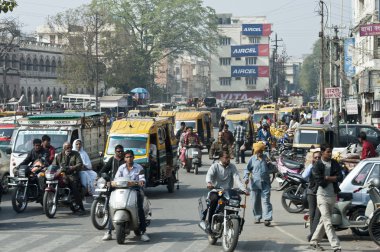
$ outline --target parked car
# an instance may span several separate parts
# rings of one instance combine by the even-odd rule
[[[353,192],[357,189],[362,186],[366,183],[372,178],[380,178],[380,157],[370,158],[361,161],[344,179],[340,186],[341,191],[345,193],[352,193],[353,196],[352,203],[353,205],[365,207],[369,200],[369,196],[366,190],[362,190],[358,192],[354,193]]]
[[[1,150],[0,151],[0,182],[3,188],[3,192],[6,193],[8,190],[8,186],[9,168],[10,159],[9,157],[6,153]]]
[[[358,136],[360,132],[365,132],[367,136],[367,140],[373,144],[375,148],[380,144],[380,129],[377,128],[371,125],[357,124],[340,124],[339,127],[339,145],[342,146],[347,146],[351,143],[358,143]]]

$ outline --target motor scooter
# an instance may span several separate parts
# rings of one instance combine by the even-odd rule
[[[185,152],[186,162],[185,167],[187,172],[191,172],[191,170],[194,170],[194,174],[198,174],[199,168],[201,165],[201,154],[202,156],[201,150],[199,145],[187,145],[186,148],[186,154]]]
[[[116,233],[116,239],[118,244],[123,244],[127,235],[129,235],[130,231],[134,231],[135,235],[140,235],[139,222],[137,200],[137,190],[141,190],[138,181],[134,181],[124,177],[120,177],[111,182],[112,192],[110,198],[109,206],[109,210]],[[148,200],[144,195],[144,199],[143,206],[147,227],[150,223],[149,216],[151,216],[150,202]]]
[[[370,197],[370,200],[365,208],[361,207],[352,207],[351,203],[352,201],[352,193],[338,193],[338,201],[336,202],[332,216],[332,224],[334,228],[338,231],[343,230],[350,228],[356,235],[362,236],[366,236],[369,234],[368,230],[368,226],[371,218],[375,210],[375,206],[378,206],[380,203],[380,193],[378,188],[380,188],[380,180],[377,178],[372,178],[363,186],[354,191],[353,193],[359,192],[360,190],[367,189]],[[304,221],[309,221],[308,214],[307,212],[304,216]],[[309,226],[305,222],[305,227]]]

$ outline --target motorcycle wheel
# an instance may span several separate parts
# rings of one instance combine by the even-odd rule
[[[198,164],[194,164],[194,174],[196,174],[197,176],[198,172],[198,168],[199,170]]]
[[[109,218],[109,213],[107,208],[105,204],[106,199],[103,197],[99,197],[94,200],[91,206],[91,221],[94,227],[99,230],[102,230],[107,226]]]
[[[56,200],[54,200],[55,193],[50,191],[45,191],[43,198],[43,207],[45,214],[48,218],[54,218],[55,215],[57,210],[57,204]]]
[[[236,219],[231,219],[227,221],[226,229],[226,235],[223,235],[222,238],[222,246],[224,251],[226,252],[230,252],[234,251],[237,245],[238,240],[239,236],[239,221]]]
[[[217,240],[218,239],[213,236],[209,234],[208,237],[208,241],[210,245],[215,245],[217,241]]]
[[[352,221],[359,221],[366,220],[367,218],[365,215],[365,208],[359,208],[352,212],[353,213],[349,216],[349,220]],[[350,228],[353,233],[359,236],[367,236],[369,235],[368,226],[360,228]]]
[[[368,230],[371,238],[379,247],[380,245],[380,210],[376,210],[373,215],[369,223]]]
[[[283,194],[281,200],[283,206],[286,211],[290,213],[298,213],[304,210],[305,208],[305,206],[301,203],[295,202],[289,199],[286,199],[284,196],[286,193],[294,196],[298,188],[298,186],[294,185],[287,188],[283,191]],[[303,195],[303,189],[302,187],[298,193],[298,195]]]
[[[170,176],[167,180],[167,188],[169,193],[173,193],[174,192],[175,184],[175,178],[173,173],[171,176],[171,178]]]
[[[24,211],[26,209],[28,202],[27,198],[25,199],[23,195],[24,195],[24,190],[28,190],[27,189],[26,187],[17,187],[14,191],[12,195],[12,206],[14,210],[18,213],[20,213]]]
[[[118,224],[115,226],[115,230],[117,242],[119,244],[124,244],[125,240],[125,225],[127,224],[123,223],[120,223],[122,224]]]

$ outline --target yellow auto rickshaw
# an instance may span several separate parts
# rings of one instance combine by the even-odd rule
[[[222,115],[221,113],[221,117],[226,117],[228,115],[236,114],[245,113],[249,113],[249,108],[230,108],[232,109],[227,109],[223,110]]]
[[[112,125],[106,145],[105,154],[105,162],[114,154],[115,145],[121,144],[125,150],[133,150],[135,157],[134,161],[144,167],[147,187],[153,187],[159,185],[166,185],[170,193],[174,191],[174,185],[177,180],[176,173],[178,164],[177,153],[177,141],[174,132],[174,126],[170,118],[163,117],[147,118],[129,118],[115,121]]]
[[[242,113],[240,114],[234,114],[226,115],[225,119],[225,123],[229,126],[229,131],[234,132],[235,128],[239,125],[240,121],[243,121],[243,125],[246,129],[246,140],[247,138],[246,146],[248,150],[252,145],[254,141],[254,126],[253,124],[251,115],[248,113]]]
[[[186,126],[187,127],[191,126],[198,135],[200,140],[203,144],[209,150],[214,139],[213,134],[213,127],[211,119],[211,113],[208,111],[188,111],[186,112],[177,112],[175,116],[175,132],[179,131],[181,122],[185,122]]]
[[[178,111],[161,111],[158,113],[158,117],[167,117],[171,119],[174,125],[175,123],[175,116],[177,112]]]

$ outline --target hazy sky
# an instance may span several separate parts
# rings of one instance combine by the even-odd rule
[[[320,17],[318,13],[319,7],[319,0],[218,0],[204,0],[205,5],[210,6],[215,9],[217,13],[231,13],[235,16],[266,16],[269,22],[273,24],[273,33],[270,39],[274,40],[274,33],[278,33],[278,39],[283,39],[283,42],[279,42],[282,48],[286,48],[287,55],[291,56],[295,58],[311,52],[312,45],[318,38],[318,33],[320,29]],[[35,31],[36,27],[45,23],[46,18],[64,10],[68,8],[74,8],[92,1],[88,0],[63,0],[59,1],[45,0],[17,0],[19,5],[12,14],[4,14],[19,17],[20,22],[24,24],[23,30],[29,32]],[[326,25],[342,25],[346,27],[343,36],[347,35],[347,30],[350,26],[351,16],[351,0],[325,0],[326,4],[330,10],[331,18]]]

